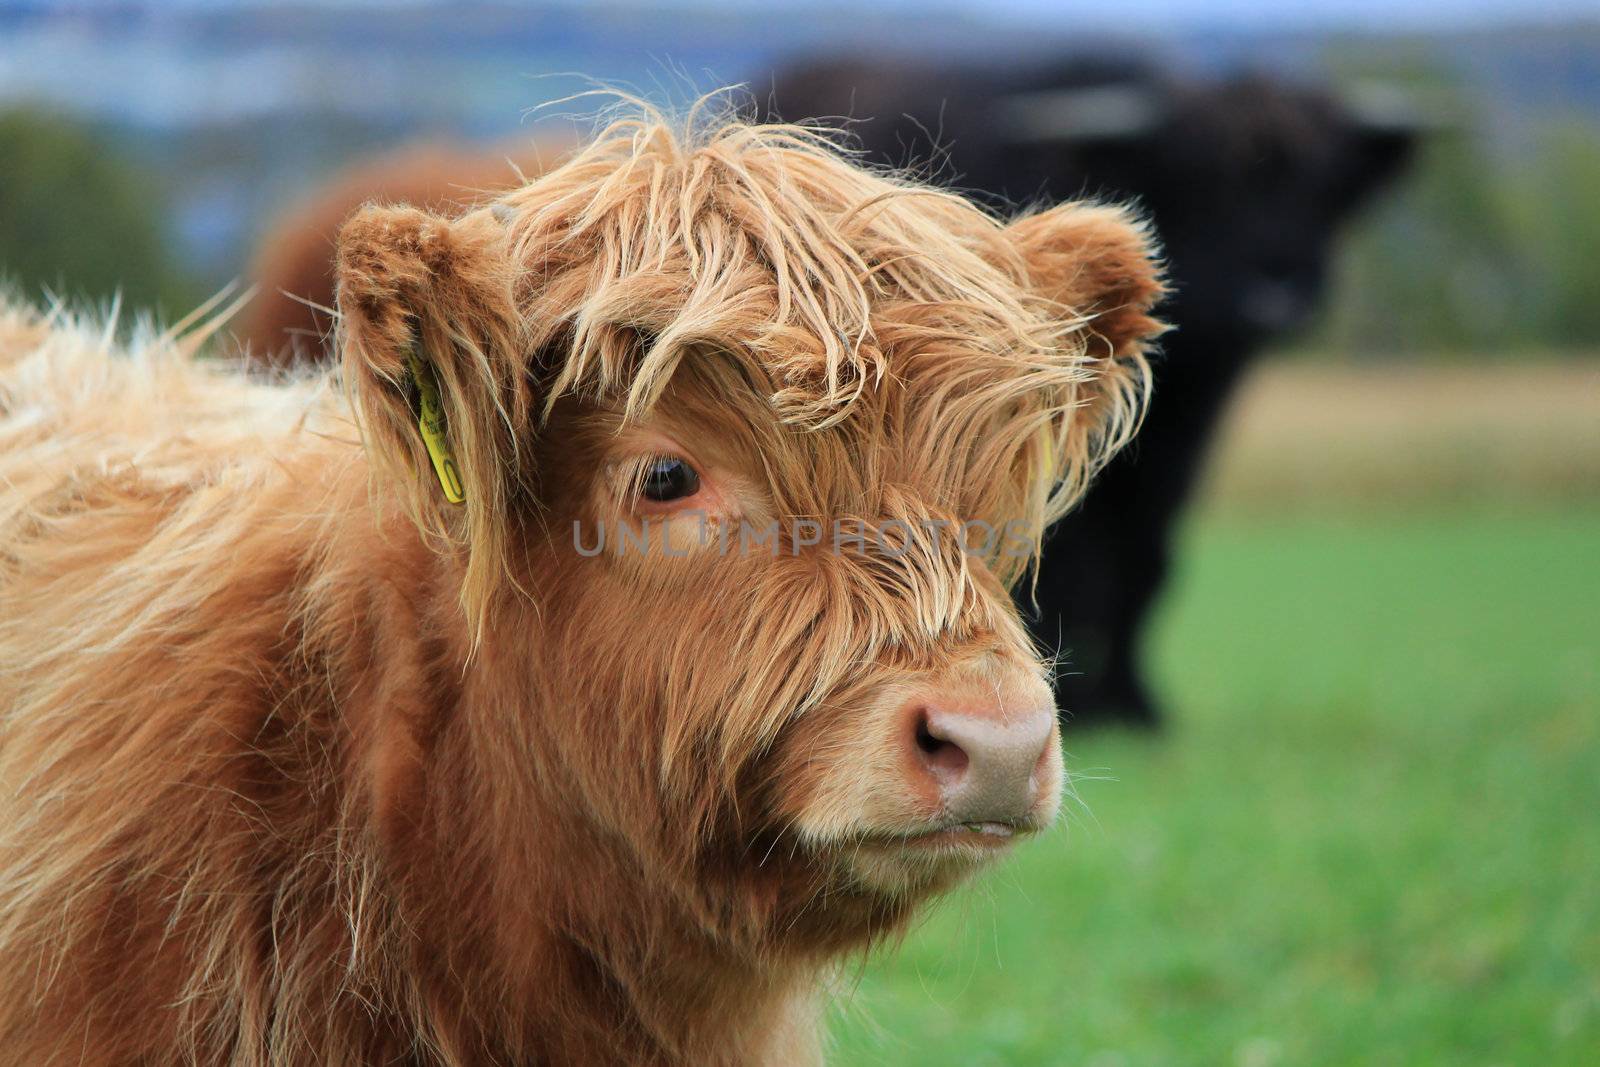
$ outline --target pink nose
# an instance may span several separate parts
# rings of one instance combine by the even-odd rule
[[[911,716],[913,759],[919,774],[937,788],[945,812],[952,821],[1014,823],[1026,818],[1039,795],[1042,775],[1054,738],[1055,711],[1053,707],[1006,708],[1002,707],[956,708],[925,704],[914,709]]]

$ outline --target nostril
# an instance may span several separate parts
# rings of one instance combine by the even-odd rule
[[[925,763],[944,777],[957,777],[965,771],[969,762],[968,754],[961,746],[937,733],[925,709],[916,715],[915,743]]]
[[[1002,704],[981,704],[975,701],[968,705],[943,706],[931,703],[913,707],[903,737],[916,762],[922,780],[938,786],[942,814],[957,821],[1014,823],[1025,818],[1039,797],[1054,751],[1054,713],[1048,706],[1008,709]]]

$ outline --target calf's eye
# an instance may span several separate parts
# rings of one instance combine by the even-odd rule
[[[640,495],[645,499],[655,502],[669,502],[693,496],[700,489],[700,479],[694,469],[681,459],[673,457],[662,457],[653,460],[645,470],[640,484]]]

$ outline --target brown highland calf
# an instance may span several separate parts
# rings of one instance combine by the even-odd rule
[[[1006,593],[1028,555],[931,536],[939,520],[1012,524],[1028,550],[1137,422],[1157,279],[1144,231],[1117,209],[1074,203],[1002,225],[961,199],[860,170],[798,130],[730,125],[686,135],[645,119],[617,123],[558,169],[454,220],[407,207],[368,206],[342,229],[338,269],[343,394],[325,378],[264,385],[192,356],[197,342],[151,337],[124,350],[66,317],[0,309],[0,1057],[6,1064],[794,1064],[818,1059],[817,1009],[837,961],[900,930],[917,908],[1053,818],[1063,782],[1048,685]],[[678,526],[645,549],[580,552],[573,523],[636,534],[693,512],[713,531],[777,524],[777,541],[727,552]],[[870,535],[832,546],[794,533],[800,520],[850,521]],[[442,406],[445,438],[425,440],[417,421]]]

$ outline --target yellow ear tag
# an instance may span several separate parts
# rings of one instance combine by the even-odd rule
[[[460,473],[450,448],[446,431],[445,415],[436,378],[430,365],[422,357],[414,344],[408,352],[409,369],[419,394],[419,429],[446,498],[452,504],[462,504],[465,499]]]

